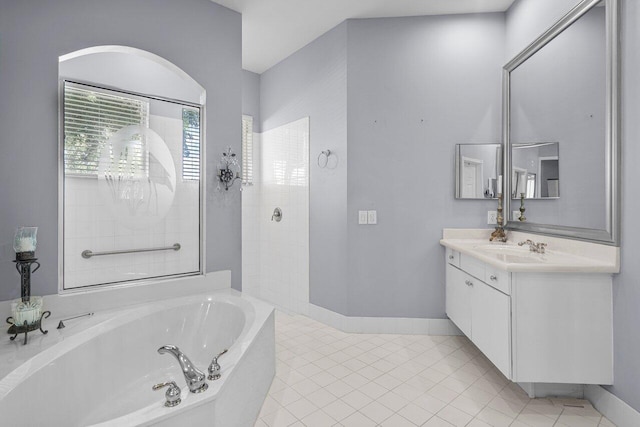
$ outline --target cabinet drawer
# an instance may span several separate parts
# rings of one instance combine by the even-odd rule
[[[485,280],[485,263],[465,254],[460,254],[460,267],[462,270],[480,280]]]
[[[460,265],[460,252],[454,250],[450,248],[446,248],[446,262],[457,267],[461,266]]]
[[[485,271],[484,282],[488,284],[492,287],[508,295],[512,294],[511,293],[511,273],[496,268],[488,265],[485,265]]]

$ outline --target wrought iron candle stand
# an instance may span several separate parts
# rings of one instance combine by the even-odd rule
[[[40,265],[36,258],[32,258],[35,252],[18,252],[16,255],[16,268],[21,277],[21,299],[22,303],[29,303],[31,299],[31,274],[38,270]],[[48,330],[42,330],[42,319],[47,318],[51,315],[51,311],[45,311],[40,314],[39,319],[29,324],[26,319],[22,325],[17,324],[15,319],[11,316],[6,319],[7,323],[11,324],[7,332],[15,335],[9,339],[14,340],[20,334],[24,333],[24,344],[27,344],[27,333],[39,329],[43,334],[47,334]],[[33,264],[37,265],[33,270],[31,269]]]

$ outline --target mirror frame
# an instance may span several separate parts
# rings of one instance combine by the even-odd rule
[[[605,165],[606,203],[606,229],[595,229],[538,223],[520,222],[509,219],[505,226],[507,229],[587,241],[616,246],[620,246],[620,193],[621,189],[620,158],[621,149],[620,136],[620,103],[620,76],[618,6],[618,0],[604,0],[606,9],[606,112],[605,116],[606,128],[605,138],[606,150]],[[517,55],[503,67],[503,138],[505,151],[503,176],[510,177],[512,164],[510,133],[510,73],[532,56],[600,2],[602,0],[582,0],[576,6]],[[503,195],[511,195],[510,179],[504,179]],[[512,201],[510,197],[504,197],[504,212],[511,212]]]

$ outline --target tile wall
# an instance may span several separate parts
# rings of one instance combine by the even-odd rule
[[[304,118],[263,133],[260,137],[254,139],[254,158],[257,163],[254,174],[258,179],[252,188],[246,188],[243,194],[243,290],[290,311],[305,312],[309,299],[309,118]],[[282,222],[272,221],[273,210],[278,207],[283,211]]]
[[[98,189],[98,180],[94,177],[65,177],[64,254],[64,288],[69,289],[87,286],[199,271],[199,181],[183,181],[181,164],[182,154],[182,120],[160,116],[150,115],[150,127],[163,138],[172,155],[176,170],[176,188],[173,204],[165,218],[147,228],[132,229],[118,220],[111,211]],[[182,247],[178,250],[103,256],[85,259],[80,255],[84,250],[103,251],[170,246],[178,242]]]

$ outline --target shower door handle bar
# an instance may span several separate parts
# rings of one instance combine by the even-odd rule
[[[94,252],[90,250],[84,250],[81,254],[83,258],[88,259],[95,256],[99,256],[119,254],[135,253],[160,251],[169,250],[173,250],[177,251],[181,249],[181,245],[178,243],[176,243],[171,246],[166,247],[146,248],[139,249],[119,250],[98,252]]]

